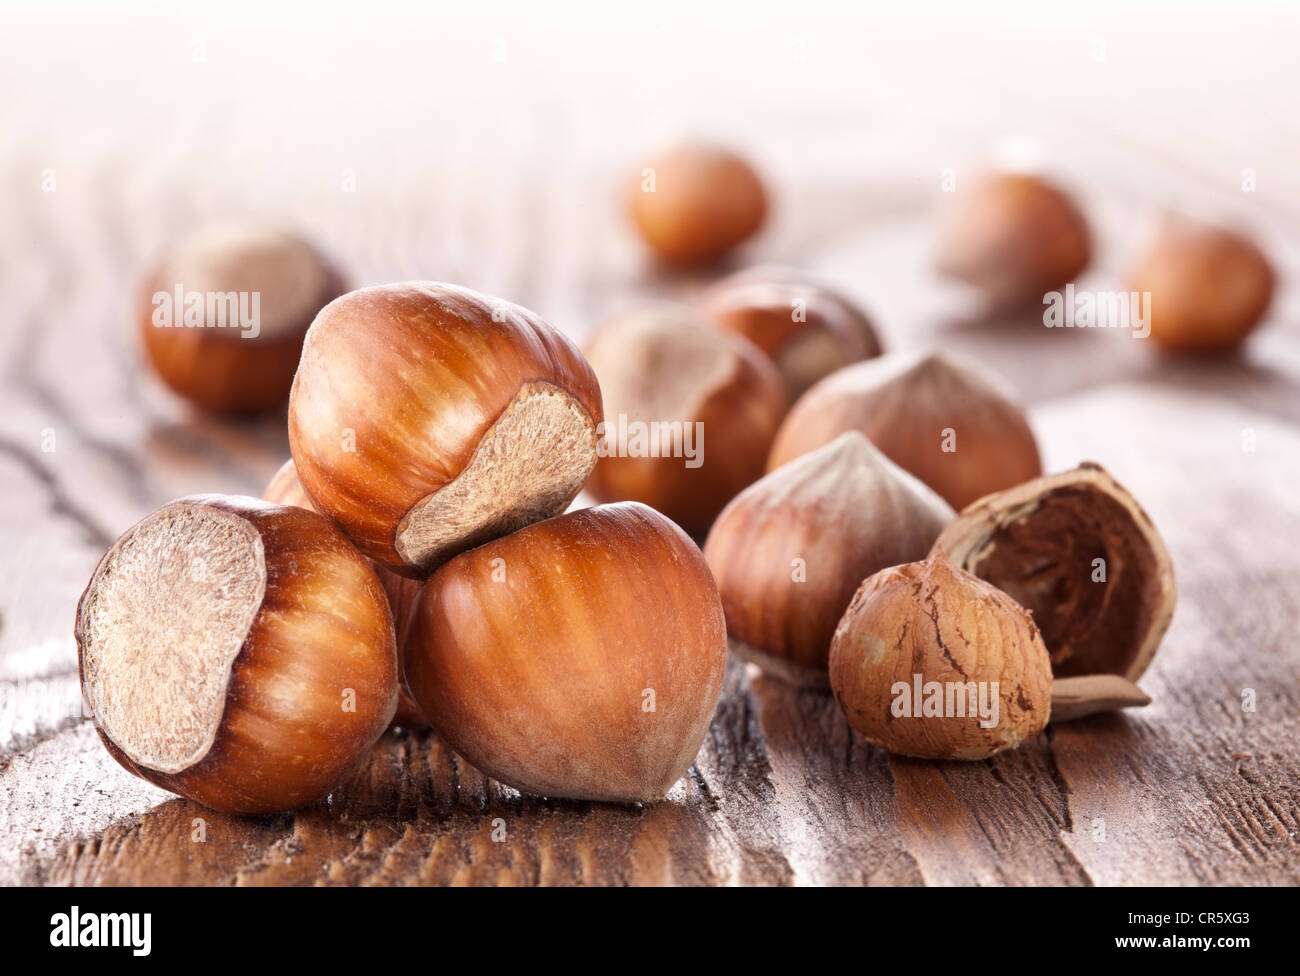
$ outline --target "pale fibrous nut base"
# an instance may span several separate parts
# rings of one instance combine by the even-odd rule
[[[100,564],[85,596],[81,622],[83,687],[89,709],[101,731],[136,764],[164,773],[178,773],[200,762],[210,750],[223,717],[231,669],[244,644],[266,593],[267,573],[262,537],[246,519],[211,507],[182,503],[166,506],[142,522],[115,544]]]
[[[767,674],[799,688],[826,691],[830,689],[829,673],[825,668],[804,666],[788,658],[763,651],[733,636],[728,636],[728,644],[730,652],[740,659],[754,665]]]
[[[432,569],[453,555],[546,518],[562,513],[587,481],[596,463],[595,426],[580,402],[558,386],[543,382],[528,383],[483,437],[469,463],[454,480],[414,504],[397,526],[394,546],[406,565]]]

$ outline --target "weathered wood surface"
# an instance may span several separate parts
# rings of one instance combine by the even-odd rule
[[[166,500],[198,489],[256,493],[287,453],[283,419],[222,425],[182,407],[141,369],[126,318],[131,286],[162,242],[193,219],[233,211],[268,211],[306,229],[347,267],[355,283],[422,277],[458,280],[524,302],[576,335],[601,315],[646,294],[682,294],[700,281],[667,279],[645,268],[612,203],[624,145],[650,141],[654,126],[627,132],[636,111],[598,111],[592,121],[542,105],[535,120],[502,133],[444,129],[446,141],[434,145],[405,134],[404,152],[318,126],[328,107],[194,105],[163,85],[147,106],[57,101],[29,60],[0,65],[5,90],[34,93],[0,103],[0,123],[11,136],[0,156],[0,883],[1290,884],[1300,881],[1300,312],[1286,292],[1241,360],[1213,364],[1160,361],[1146,345],[1118,333],[1045,331],[1035,321],[982,321],[927,269],[930,193],[941,167],[971,157],[986,133],[952,114],[902,120],[887,98],[871,104],[877,132],[845,136],[839,121],[863,107],[826,102],[818,112],[789,109],[767,144],[751,133],[738,139],[768,163],[781,205],[771,228],[746,256],[819,268],[874,308],[892,348],[936,345],[980,357],[1005,375],[1028,403],[1050,470],[1101,460],[1139,498],[1167,537],[1182,594],[1166,643],[1143,682],[1150,707],[1053,727],[1020,751],[981,764],[894,759],[853,736],[827,696],[796,691],[732,662],[722,702],[698,762],[665,802],[640,809],[550,801],[520,795],[486,779],[426,732],[387,734],[366,766],[326,803],[291,816],[248,820],[211,813],[132,778],[113,763],[80,713],[71,636],[74,604],[102,550],[121,530]],[[1132,129],[1113,130],[1066,103],[1032,129],[1083,192],[1105,243],[1087,283],[1115,288],[1141,218],[1156,203],[1214,202],[1254,221],[1274,249],[1284,280],[1300,282],[1295,203],[1282,177],[1248,198],[1236,186],[1237,170],[1214,170],[1200,164],[1233,157],[1188,137],[1152,152]],[[1254,162],[1265,173],[1292,162],[1282,138],[1261,138]],[[356,167],[359,191],[342,193],[341,169]],[[41,172],[57,171],[57,193],[41,193]],[[337,110],[352,125],[362,125],[350,100]],[[1243,711],[1243,694],[1255,695],[1256,711]]]

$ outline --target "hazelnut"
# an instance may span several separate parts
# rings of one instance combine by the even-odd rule
[[[787,404],[777,369],[753,344],[711,328],[688,309],[663,305],[640,309],[605,322],[588,340],[585,351],[600,380],[605,400],[605,421],[601,429],[600,458],[586,490],[599,501],[638,500],[666,514],[693,535],[702,536],[723,506],[742,489],[762,476],[767,453]]]
[[[698,549],[673,523],[647,507],[633,503],[580,510],[541,522],[453,558],[430,577],[416,607],[404,662],[411,688],[438,733],[478,769],[518,789],[547,796],[609,801],[648,801],[662,797],[687,770],[702,742],[721,691],[726,654],[725,624],[715,584]]]
[[[253,413],[279,407],[287,398],[302,348],[303,337],[317,312],[344,290],[340,276],[316,250],[297,236],[254,223],[224,223],[202,228],[176,244],[146,278],[141,289],[137,324],[149,362],[169,389],[206,410],[229,413]]]
[[[1002,591],[951,565],[940,551],[928,559],[882,570],[862,583],[834,634],[829,661],[830,682],[837,702],[852,727],[876,745],[902,755],[943,759],[982,759],[1018,745],[1039,733],[1047,724],[1051,708],[1052,674],[1046,649],[1032,616]]]
[[[629,187],[628,204],[632,219],[650,249],[665,263],[684,266],[712,264],[757,231],[765,217],[767,206],[766,194],[759,176],[743,158],[725,148],[705,143],[688,143],[675,147],[643,168]]]
[[[967,362],[934,354],[917,356],[895,354],[846,367],[815,385],[794,405],[777,433],[768,462],[769,471],[825,443],[847,430],[858,430],[867,436],[888,458],[938,492],[949,504],[958,509],[990,492],[1013,486],[1042,473],[1037,444],[1022,410],[1002,390],[999,383]]]
[[[1166,218],[1130,276],[1132,291],[1150,294],[1150,325],[1152,337],[1160,348],[1171,352],[1209,354],[1228,352],[1239,346],[1260,322],[1271,302],[1276,277],[1265,255],[1249,238],[1229,230],[1174,216]]]
[[[136,524],[117,540],[97,566],[77,609],[76,631],[83,696],[108,752],[127,770],[167,790],[222,811],[248,813],[287,812],[323,797],[358,765],[391,720],[397,701],[397,666],[391,614],[379,582],[367,563],[333,524],[311,511],[236,496],[196,495],[173,502]]]
[[[719,586],[733,652],[781,678],[803,686],[828,688],[827,662],[831,640],[837,624],[863,579],[883,568],[923,558],[954,512],[937,494],[888,460],[859,432],[852,431],[778,469],[746,489],[726,507],[711,530],[703,552]]]
[[[601,397],[594,373],[567,338],[526,309],[451,285],[413,282],[360,289],[341,297],[321,311],[308,334],[289,403],[289,439],[298,474],[315,507],[338,523],[363,553],[409,576],[422,576],[458,552],[564,510],[580,490],[596,461],[596,429],[601,420]]]
[[[1075,279],[1088,266],[1091,246],[1089,229],[1083,215],[1068,194],[1037,175],[997,171],[977,178],[967,186],[958,188],[944,214],[939,235],[937,262],[940,271],[975,286],[995,307],[1038,303],[1043,295]]]
[[[701,310],[717,327],[749,339],[774,361],[785,383],[788,400],[793,403],[810,385],[845,365],[880,355],[883,349],[867,316],[847,300],[801,273],[773,270],[766,273],[751,271],[729,277],[708,290],[698,303]]]
[[[1134,682],[1145,672],[1171,620],[1177,596],[1171,558],[1157,530],[1136,500],[1099,465],[1086,462],[1075,470],[1043,477],[982,499],[968,508],[938,536],[934,549],[943,551],[954,565],[996,586],[1032,612],[1050,654],[1053,671],[1058,678],[1113,673]]]
[[[410,615],[423,581],[396,574],[381,562],[369,561],[387,597],[394,622],[398,660],[400,664],[409,626]],[[271,479],[263,493],[263,499],[277,504],[294,506],[312,511],[317,511],[302,486],[291,458],[284,463]],[[410,728],[427,726],[428,722],[406,687],[402,679],[399,683],[398,705],[391,725],[395,727]]]

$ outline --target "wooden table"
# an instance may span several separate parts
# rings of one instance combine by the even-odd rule
[[[795,98],[729,90],[725,108],[679,117],[616,71],[575,102],[518,90],[499,126],[420,92],[421,71],[453,85],[447,68],[398,60],[360,96],[328,72],[296,74],[306,56],[294,47],[283,70],[257,62],[223,32],[130,34],[119,25],[67,34],[17,32],[0,49],[0,85],[25,95],[0,105],[7,145],[0,155],[0,368],[0,853],[0,882],[51,884],[496,884],[1293,884],[1300,880],[1300,317],[1294,121],[1221,97],[1207,110],[1225,126],[1191,131],[1137,96],[1122,117],[1112,112],[1135,69],[1116,64],[1091,101],[1038,90],[1006,72],[977,91],[863,88]],[[72,627],[75,602],[101,552],[119,532],[169,498],[200,490],[257,493],[288,451],[282,416],[231,425],[189,412],[142,370],[127,319],[132,284],[163,242],[198,219],[233,212],[267,212],[303,229],[339,259],[356,283],[427,277],[458,281],[524,303],[577,336],[614,308],[648,296],[683,295],[703,283],[648,270],[613,204],[616,180],[642,146],[690,123],[746,146],[768,173],[779,205],[772,224],[744,258],[801,264],[829,275],[876,312],[891,349],[939,346],[977,357],[1005,376],[1028,404],[1050,471],[1098,459],[1136,494],[1164,534],[1175,559],[1181,598],[1171,631],[1142,685],[1155,701],[1145,709],[1057,726],[1016,752],[973,764],[894,759],[852,734],[828,696],[796,691],[733,662],[712,728],[693,769],[664,802],[638,809],[528,798],[483,777],[428,732],[386,734],[362,770],[325,803],[294,815],[254,820],[217,815],[131,778],[110,759],[80,711]],[[1036,318],[984,320],[929,271],[930,217],[941,168],[974,158],[996,133],[1026,132],[1082,195],[1102,245],[1081,287],[1117,288],[1146,214],[1164,202],[1234,214],[1262,235],[1288,287],[1241,359],[1210,363],[1168,361],[1121,332],[1044,330]],[[496,48],[487,37],[485,66],[463,80],[488,105],[519,79],[492,73]],[[1261,187],[1243,194],[1234,163],[1239,131],[1259,135],[1248,156]],[[137,70],[148,51],[169,83],[143,84]],[[94,65],[96,85],[74,83],[81,64]],[[270,77],[270,96],[249,94]]]

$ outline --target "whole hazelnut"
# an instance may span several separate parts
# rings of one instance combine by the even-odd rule
[[[1039,176],[1012,172],[992,172],[958,187],[944,213],[939,234],[937,262],[940,271],[975,286],[995,307],[1038,303],[1043,295],[1075,279],[1089,264],[1091,247],[1089,228],[1080,210],[1067,193]]]
[[[757,231],[766,216],[767,197],[759,176],[745,160],[728,149],[705,143],[687,143],[676,146],[640,170],[628,191],[628,207],[633,221],[649,248],[665,263],[684,266],[712,264]]]
[[[732,651],[781,678],[806,687],[828,688],[827,664],[831,639],[838,623],[863,579],[883,568],[923,558],[954,512],[937,494],[888,460],[860,433],[852,431],[778,469],[744,490],[724,509],[709,534],[704,553],[720,589]]]
[[[197,495],[171,503],[130,528],[101,559],[77,608],[76,632],[83,696],[105,747],[125,769],[159,786],[218,810],[242,813],[282,812],[304,806],[327,794],[362,761],[395,712],[398,684],[392,618],[383,592],[370,566],[330,521],[310,511],[237,496]]]
[[[1150,335],[1163,350],[1180,353],[1213,354],[1236,349],[1257,326],[1270,305],[1275,286],[1275,273],[1264,254],[1253,241],[1239,233],[1172,215],[1166,218],[1131,274],[1131,290],[1150,294]]]
[[[686,771],[700,747],[720,694],[726,655],[725,624],[716,588],[698,548],[668,519],[640,504],[621,504],[576,511],[535,524],[452,559],[430,577],[417,604],[405,662],[409,685],[439,734],[478,769],[518,789],[547,796],[610,801],[649,801],[662,797]]]
[[[321,311],[308,334],[289,403],[289,439],[298,476],[316,508],[339,524],[362,552],[405,575],[422,576],[458,552],[564,510],[580,490],[596,461],[596,429],[602,418],[600,390],[590,367],[569,340],[527,309],[451,285],[411,282],[361,289],[341,297]]]
[[[784,380],[788,399],[793,403],[810,385],[845,365],[880,355],[883,349],[867,315],[847,300],[803,274],[773,270],[765,273],[748,271],[723,280],[704,293],[699,302],[700,309],[717,327],[749,339],[774,361]]]
[[[286,400],[301,353],[303,338],[316,313],[344,290],[340,275],[311,245],[295,235],[257,223],[231,223],[205,226],[175,244],[147,276],[140,290],[137,325],[148,359],[160,378],[176,393],[207,410],[228,413],[252,413],[276,408]]]
[[[768,463],[769,471],[824,444],[847,430],[859,430],[894,462],[939,493],[949,504],[958,509],[990,492],[1013,486],[1042,473],[1036,441],[1022,410],[1003,391],[1000,384],[972,364],[937,354],[913,355],[894,354],[846,367],[816,384],[791,408],[775,438]]]
[[[1153,523],[1131,494],[1098,464],[1088,462],[1073,470],[1042,477],[987,497],[968,507],[936,540],[934,552],[942,552],[956,566],[996,586],[1032,612],[1048,650],[1056,678],[1114,673],[1134,682],[1146,671],[1171,621],[1177,596],[1171,557]]]
[[[640,309],[608,320],[589,337],[585,351],[600,380],[606,406],[598,462],[586,490],[599,501],[638,500],[662,512],[693,535],[702,536],[726,502],[762,475],[766,456],[786,407],[783,385],[774,365],[750,342],[711,328],[689,309],[666,305]]]
[[[926,560],[882,570],[861,584],[833,637],[829,662],[830,682],[837,702],[852,727],[876,745],[896,754],[939,759],[982,759],[1031,739],[1047,725],[1051,709],[1052,675],[1048,655],[1032,616],[1002,591],[950,565],[941,552]]]
[[[388,600],[395,627],[397,657],[400,665],[409,627],[411,611],[424,581],[399,575],[380,562],[369,560]],[[264,490],[263,499],[277,504],[294,506],[312,511],[317,511],[302,486],[291,458],[280,467]],[[410,728],[427,726],[428,722],[409,692],[403,678],[400,682],[397,708],[391,724],[395,727]]]

